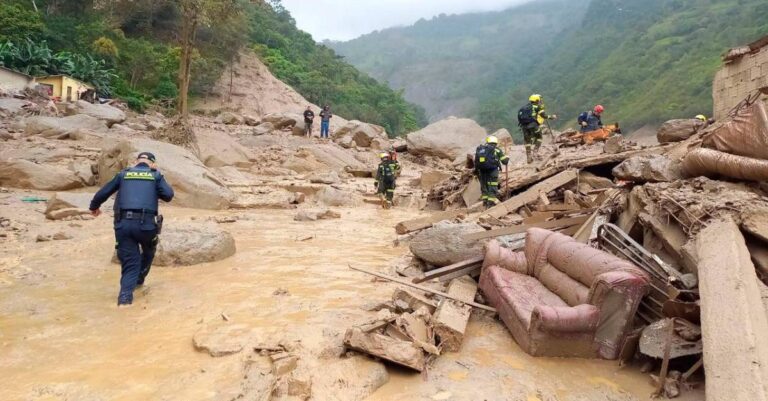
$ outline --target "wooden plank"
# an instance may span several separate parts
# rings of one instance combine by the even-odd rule
[[[563,227],[570,227],[575,225],[579,225],[587,221],[588,217],[586,216],[578,216],[580,217],[575,217],[556,220],[539,223],[506,228],[464,235],[463,238],[468,241],[495,237],[522,233],[531,228],[543,228],[547,229]]]
[[[541,193],[545,194],[553,190],[563,186],[577,179],[579,173],[575,170],[567,170],[536,184],[527,190],[487,210],[484,214],[497,218],[501,217],[514,212],[521,207],[538,200]]]
[[[462,193],[462,197],[466,206],[471,206],[480,201],[482,196],[480,182],[476,177],[473,177],[467,186]]]
[[[754,266],[751,262],[749,252],[738,226],[730,218],[712,222],[700,232],[697,238],[698,268],[704,364],[706,371],[705,395],[708,401],[730,400],[737,401],[768,400],[768,336],[768,320],[761,298],[761,294]]]
[[[523,220],[521,224],[527,225],[539,223],[546,221],[555,217],[554,212],[533,212],[531,216]]]
[[[466,208],[457,210],[438,212],[422,218],[400,222],[395,227],[396,232],[401,235],[418,230],[430,227],[435,223],[445,220],[453,219],[462,216],[466,216]]]
[[[599,207],[595,209],[591,216],[590,216],[573,236],[573,238],[582,243],[587,243],[592,235],[593,231],[594,224],[603,206],[604,206],[620,193],[620,190],[616,189],[612,189],[608,192],[606,192],[607,196],[604,202]]]
[[[542,206],[539,211],[546,212],[554,212],[569,211],[580,210],[580,206],[573,204],[553,204]]]
[[[449,282],[454,279],[477,272],[479,273],[482,268],[482,265],[471,265],[465,268],[446,275],[440,277],[439,280],[441,282]]]
[[[361,268],[357,268],[349,265],[350,269],[358,271],[384,279],[390,281],[414,288],[460,302],[474,307],[496,313],[496,308],[470,301],[466,301],[444,292],[438,291],[421,285],[415,284],[402,278],[393,277],[379,273],[366,270]]]
[[[411,281],[416,284],[436,278],[440,277],[447,274],[466,268],[467,266],[480,264],[484,261],[484,256],[479,256],[477,257],[458,262],[444,267],[429,271],[425,273],[420,277],[415,278]]]
[[[460,350],[464,335],[471,312],[471,308],[466,304],[473,301],[478,289],[477,283],[468,277],[463,277],[452,280],[449,285],[447,291],[452,297],[461,301],[460,303],[454,302],[448,299],[443,299],[438,306],[437,310],[433,316],[434,328],[435,335],[440,338],[440,346],[442,350],[455,352]]]

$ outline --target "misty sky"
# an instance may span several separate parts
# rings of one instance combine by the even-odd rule
[[[329,40],[348,40],[379,29],[400,25],[409,25],[421,18],[428,19],[441,13],[454,14],[467,12],[500,10],[529,0],[282,0],[283,5],[287,8],[295,19],[299,28],[311,34],[316,41]]]

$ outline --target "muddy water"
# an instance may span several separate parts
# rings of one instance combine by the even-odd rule
[[[120,267],[109,263],[113,241],[109,219],[82,222],[73,241],[4,244],[0,279],[0,399],[9,401],[76,400],[229,400],[241,393],[244,360],[252,354],[248,349],[235,356],[214,358],[193,348],[194,333],[216,325],[237,324],[248,328],[255,341],[279,338],[297,342],[312,355],[333,355],[329,362],[342,352],[339,346],[345,328],[372,317],[361,306],[390,298],[393,287],[348,269],[348,263],[377,270],[407,250],[392,246],[394,223],[413,216],[412,212],[397,210],[385,211],[372,208],[342,210],[342,219],[305,223],[293,222],[293,211],[260,211],[243,213],[253,218],[223,226],[236,237],[237,253],[224,261],[183,268],[154,268],[146,287],[138,292],[132,308],[119,310],[114,306]],[[530,358],[521,352],[502,325],[486,317],[474,317],[462,352],[441,357],[426,377],[390,368],[390,382],[369,398],[373,400],[451,399],[456,400],[645,400],[651,389],[646,376],[621,370],[609,362]],[[202,214],[198,211],[168,208],[168,224]],[[314,388],[313,400],[337,399],[325,385]],[[316,372],[322,372],[326,361],[307,361]],[[315,238],[299,242],[307,233]]]

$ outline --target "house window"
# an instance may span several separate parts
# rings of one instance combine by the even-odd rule
[[[72,88],[71,86],[67,86],[66,96],[66,100],[67,102],[71,102],[72,100]]]

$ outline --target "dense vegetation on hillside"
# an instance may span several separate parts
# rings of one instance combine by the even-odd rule
[[[4,0],[0,5],[0,64],[34,74],[66,73],[98,85],[102,94],[122,97],[134,108],[142,109],[154,102],[170,107],[176,95],[179,59],[178,34],[182,19],[177,0]],[[420,108],[406,102],[401,94],[378,82],[341,60],[332,50],[316,44],[309,35],[297,29],[294,21],[278,0],[266,2],[240,0],[238,4],[238,12],[228,24],[217,21],[201,25],[196,34],[197,50],[193,56],[191,90],[193,95],[204,96],[228,64],[235,61],[239,50],[244,47],[253,48],[277,76],[291,85],[313,103],[333,105],[334,112],[346,118],[362,120],[383,125],[391,134],[400,134],[421,127],[426,120]]]
[[[464,91],[480,105],[465,113],[490,129],[516,127],[515,113],[533,91],[545,95],[549,109],[562,117],[561,125],[572,123],[578,113],[598,103],[606,105],[606,121],[619,121],[629,129],[677,118],[712,112],[711,84],[714,73],[721,65],[720,55],[729,48],[747,43],[768,33],[768,3],[764,0],[592,0],[587,3],[573,0],[560,7],[540,1],[495,14],[511,16],[534,7],[543,11],[550,26],[566,26],[554,35],[547,35],[539,29],[529,29],[544,35],[533,41],[541,52],[505,52],[506,60],[496,52],[455,52],[454,63],[467,62],[479,63],[484,69],[498,71],[490,79],[469,74],[463,78]],[[457,25],[458,17],[445,17],[422,22],[410,27],[376,33],[334,47],[354,64],[377,77],[402,77],[390,82],[395,86],[428,77],[444,78],[445,70],[438,64],[429,66],[409,58],[391,58],[383,70],[380,48],[406,47],[412,53],[432,51],[443,30],[450,29],[465,42],[485,41],[482,20],[476,16],[465,20],[466,24]],[[423,99],[416,99],[430,111],[430,116],[441,113]],[[450,93],[452,81],[442,88],[435,81],[432,90]],[[570,23],[563,24],[559,9],[568,10]],[[424,90],[417,84],[411,83],[405,91]],[[519,37],[498,38],[515,42]],[[423,40],[423,35],[430,35],[432,41]],[[500,68],[500,58],[507,64]],[[510,31],[497,31],[502,36]],[[576,4],[581,11],[571,9]]]
[[[508,76],[527,76],[536,61],[545,55],[548,45],[565,27],[579,23],[589,0],[542,0],[504,11],[458,15],[441,15],[429,20],[421,20],[412,26],[392,28],[369,34],[348,42],[326,42],[353,64],[377,78],[389,82],[392,87],[405,89],[406,98],[425,107],[431,120],[453,115],[470,115],[478,106],[478,101],[495,92]]]

